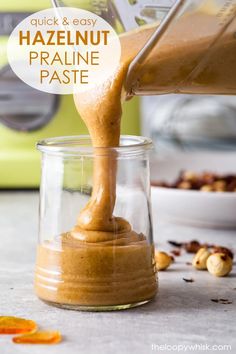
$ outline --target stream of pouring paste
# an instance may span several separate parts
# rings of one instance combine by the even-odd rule
[[[234,33],[236,25],[236,17],[229,26],[225,28],[225,35],[215,43],[215,36],[219,31],[215,17],[205,13],[183,16],[164,40],[164,45],[158,45],[154,48],[144,64],[139,67],[138,75],[142,89],[157,92],[209,93],[222,93],[227,94],[236,93],[236,41]],[[141,28],[135,31],[126,33],[120,37],[122,50],[120,65],[115,75],[92,91],[81,94],[75,95],[75,104],[90,133],[92,144],[95,148],[106,148],[119,146],[120,132],[120,124],[122,112],[121,104],[124,84],[129,64],[148,40],[156,27]],[[74,235],[86,239],[89,234],[81,231],[103,231],[113,233],[129,232],[131,228],[128,222],[118,217],[113,216],[113,212],[116,198],[116,161],[113,153],[103,156],[96,156],[94,166],[94,185],[91,199],[79,216]],[[204,32],[208,27],[209,35]]]
[[[109,149],[105,150],[104,155],[101,148],[119,147],[120,137],[120,129],[122,110],[122,91],[124,82],[129,65],[131,61],[146,42],[154,30],[153,27],[144,31],[134,31],[130,36],[121,36],[121,42],[122,54],[119,67],[114,76],[98,87],[94,91],[75,95],[75,103],[78,111],[87,126],[95,152],[93,187],[91,199],[79,215],[77,225],[71,234],[78,239],[95,242],[96,238],[96,230],[98,233],[97,235],[100,239],[102,231],[104,240],[111,240],[119,234],[130,233],[131,229],[129,222],[119,217],[115,217],[113,213],[116,197],[116,159],[115,152]]]

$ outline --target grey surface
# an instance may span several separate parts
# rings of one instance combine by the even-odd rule
[[[139,308],[120,312],[100,313],[88,313],[62,310],[47,306],[36,298],[32,289],[37,229],[38,194],[34,192],[0,192],[0,248],[1,252],[0,261],[0,315],[13,315],[36,320],[41,328],[60,330],[64,337],[63,343],[53,346],[30,346],[11,344],[11,337],[5,336],[0,336],[0,354],[42,354],[81,353],[85,354],[106,353],[120,354],[130,353],[145,354],[158,352],[157,347],[152,350],[152,344],[161,345],[231,345],[231,351],[221,350],[221,353],[236,352],[235,330],[236,326],[235,306],[236,300],[236,275],[235,270],[228,278],[215,278],[206,272],[196,271],[185,263],[191,259],[190,255],[178,257],[170,270],[159,274],[160,289],[156,300],[149,304]],[[192,228],[166,224],[160,221],[155,230],[155,240],[161,249],[168,250],[167,240],[171,239],[187,241],[195,237],[199,240],[212,242],[232,247],[236,244],[236,232],[232,231],[196,229]],[[212,302],[210,298],[226,298],[234,302],[230,306]],[[195,279],[194,283],[184,283],[183,277]],[[177,352],[176,350],[161,350],[162,353]],[[192,348],[184,348],[183,352],[190,353]],[[199,349],[195,347],[194,353],[203,352]],[[210,350],[206,352],[217,352]]]

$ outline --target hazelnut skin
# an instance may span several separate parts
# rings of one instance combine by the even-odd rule
[[[210,255],[208,259],[207,260],[207,268],[210,273],[218,277],[222,277],[228,275],[232,269],[232,266],[233,262],[231,257],[224,253],[215,253],[211,255]]]
[[[194,257],[192,261],[192,264],[196,269],[201,270],[206,270],[207,268],[207,260],[208,258],[211,254],[207,248],[203,247],[201,248],[200,248]]]
[[[201,244],[196,240],[193,240],[189,242],[184,244],[184,249],[185,247],[186,252],[191,253],[195,253],[201,248]]]
[[[173,261],[173,258],[166,253],[164,252],[156,251],[155,254],[156,266],[158,271],[164,270],[168,268]]]
[[[213,253],[223,253],[228,255],[229,257],[233,259],[234,257],[234,255],[232,251],[228,248],[220,246],[214,246],[213,249]]]

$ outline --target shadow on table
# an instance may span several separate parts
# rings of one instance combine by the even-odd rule
[[[208,292],[207,290],[199,287],[194,286],[194,283],[183,283],[181,292],[179,286],[178,289],[174,288],[172,284],[162,284],[161,288],[158,293],[155,299],[149,303],[141,307],[130,310],[136,312],[142,313],[140,312],[146,313],[151,312],[166,313],[176,312],[176,310],[180,310],[186,312],[195,310],[199,311],[208,309],[221,306],[222,310],[229,310],[233,304],[225,305],[219,304],[221,303],[216,303],[211,300],[219,297],[214,290]],[[224,297],[232,301],[233,296],[232,291],[230,296],[226,295]]]

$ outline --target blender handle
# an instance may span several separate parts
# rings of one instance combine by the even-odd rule
[[[51,2],[54,8],[55,7],[64,7],[65,6],[62,0],[51,0]]]
[[[169,12],[161,23],[151,36],[147,42],[132,61],[129,66],[126,78],[125,86],[126,92],[128,98],[132,96],[133,96],[132,88],[133,86],[133,82],[136,70],[143,62],[154,47],[162,37],[169,25],[185,2],[187,1],[185,0],[176,0],[176,2],[170,10]]]

